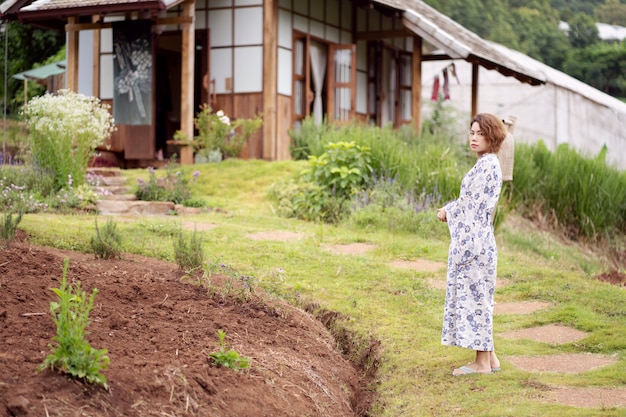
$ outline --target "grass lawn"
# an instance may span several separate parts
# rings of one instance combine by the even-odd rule
[[[544,401],[552,386],[624,387],[626,379],[626,294],[623,289],[591,279],[604,270],[602,258],[580,246],[566,242],[540,229],[511,213],[496,232],[499,249],[499,277],[508,283],[496,292],[496,302],[533,300],[550,302],[552,307],[527,315],[496,316],[494,326],[496,344],[503,367],[502,372],[487,376],[455,378],[451,376],[452,369],[473,359],[470,351],[440,346],[440,336],[445,292],[428,285],[428,280],[445,280],[445,267],[435,272],[417,272],[390,266],[391,261],[421,259],[446,263],[447,259],[448,234],[446,225],[438,222],[434,212],[423,215],[424,233],[414,234],[353,228],[349,224],[334,226],[276,217],[274,204],[267,198],[267,190],[275,182],[304,169],[303,163],[228,160],[221,163],[184,167],[186,174],[200,170],[198,181],[192,184],[194,197],[205,199],[214,210],[195,216],[140,217],[131,222],[118,220],[118,228],[123,234],[123,251],[174,261],[173,241],[183,222],[212,223],[218,226],[202,233],[207,260],[224,262],[244,274],[256,277],[260,285],[279,292],[287,298],[301,302],[315,302],[324,308],[341,313],[344,326],[366,340],[372,337],[381,341],[377,391],[379,396],[371,415],[379,416],[624,416],[625,409],[579,409]],[[29,233],[32,243],[89,252],[89,241],[95,229],[94,215],[73,215],[27,214],[19,227]],[[616,355],[616,364],[581,374],[531,373],[519,370],[506,360],[513,355],[541,355],[584,352]],[[552,345],[526,340],[512,340],[499,337],[498,333],[551,323],[561,323],[589,333],[588,337],[576,343]],[[337,255],[326,249],[328,245],[357,243],[376,245],[370,252],[357,255]],[[252,240],[247,235],[261,231],[289,231],[299,234],[302,238],[283,241]],[[146,170],[123,171],[131,186],[139,178],[148,179]]]

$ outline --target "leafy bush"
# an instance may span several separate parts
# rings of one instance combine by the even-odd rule
[[[229,349],[229,344],[225,341],[226,333],[221,329],[218,330],[219,344],[219,351],[209,354],[217,366],[224,366],[234,370],[242,370],[250,367],[249,359],[240,355],[236,350]]]
[[[4,213],[2,217],[2,224],[0,228],[0,242],[1,246],[8,248],[15,237],[19,223],[21,222],[24,212],[20,211],[16,213],[10,212]]]
[[[301,172],[298,182],[290,181],[286,183],[277,184],[270,189],[270,193],[279,203],[278,211],[282,216],[299,218],[310,221],[321,221],[329,223],[338,223],[347,213],[349,209],[349,202],[356,192],[366,186],[371,174],[369,148],[357,145],[353,142],[328,143],[325,147],[326,152],[318,157],[314,155],[310,156],[308,168]]]
[[[179,231],[178,236],[174,241],[174,253],[176,262],[179,268],[183,270],[190,270],[200,268],[203,262],[203,247],[202,240],[195,228],[188,242],[185,239],[181,228]]]
[[[85,339],[86,328],[89,323],[89,314],[93,307],[94,299],[98,291],[95,287],[88,299],[79,281],[75,287],[67,283],[67,273],[69,265],[69,259],[65,259],[63,270],[63,276],[59,288],[51,289],[58,297],[58,302],[51,302],[50,309],[58,334],[52,338],[57,344],[52,354],[48,355],[38,369],[40,371],[47,368],[58,370],[71,376],[92,383],[101,385],[107,389],[107,381],[101,370],[107,369],[110,362],[106,349],[93,349]]]
[[[114,130],[113,118],[109,110],[109,106],[102,104],[99,99],[72,92],[68,90],[60,90],[55,94],[47,94],[32,99],[24,109],[24,117],[29,133],[29,144],[32,155],[32,164],[54,175],[54,182],[57,189],[63,188],[71,180],[77,186],[83,183],[89,160],[95,150]]]
[[[91,237],[90,244],[96,258],[104,259],[121,258],[121,244],[122,238],[117,229],[117,224],[112,219],[108,219],[103,229],[102,230],[98,227],[97,218],[95,220],[95,225],[96,235]]]
[[[245,145],[249,137],[257,131],[262,126],[262,116],[258,115],[251,119],[241,119],[232,120],[221,110],[213,113],[212,108],[204,104],[194,120],[198,133],[194,142],[197,148],[197,152],[207,158],[209,152],[217,150],[221,152],[225,157],[237,157]]]

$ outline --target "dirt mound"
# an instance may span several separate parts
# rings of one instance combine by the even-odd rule
[[[250,299],[242,300],[236,286],[216,286],[209,295],[206,288],[183,279],[183,274],[174,264],[131,255],[112,261],[97,260],[91,255],[34,246],[24,242],[17,242],[8,250],[0,250],[0,339],[3,347],[0,353],[0,415],[45,416],[88,415],[95,417],[106,416],[153,416],[174,415],[238,417],[311,415],[335,417],[362,415],[368,406],[368,394],[359,388],[359,371],[336,349],[337,343],[321,322],[308,313],[256,291]],[[57,296],[49,289],[59,287],[64,258],[69,258],[68,282],[79,282],[88,295],[94,287],[98,289],[86,338],[93,348],[108,349],[110,367],[103,372],[109,383],[109,391],[72,380],[61,374],[48,370],[39,373],[35,370],[51,352],[50,344],[57,331],[48,308]],[[229,347],[251,360],[250,371],[238,373],[228,368],[212,366],[209,354],[218,351],[217,329],[224,329]]]

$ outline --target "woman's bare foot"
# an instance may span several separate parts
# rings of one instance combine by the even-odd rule
[[[468,364],[460,367],[453,370],[453,375],[456,376],[466,375],[475,373],[484,374],[488,374],[492,372],[492,370],[489,366],[481,365],[476,362],[472,362]]]

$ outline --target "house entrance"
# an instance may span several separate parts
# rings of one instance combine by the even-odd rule
[[[167,158],[177,151],[174,146],[167,146],[167,140],[172,139],[176,131],[180,129],[181,123],[180,119],[181,111],[181,66],[182,56],[181,49],[182,36],[180,32],[166,32],[157,37],[155,52],[155,78],[154,97],[156,110],[154,115],[155,137],[155,146],[157,159]],[[195,47],[194,94],[194,113],[198,112],[202,103],[209,103],[209,95],[208,86],[203,82],[203,78],[209,78],[209,38],[207,30],[197,30],[195,36]]]

